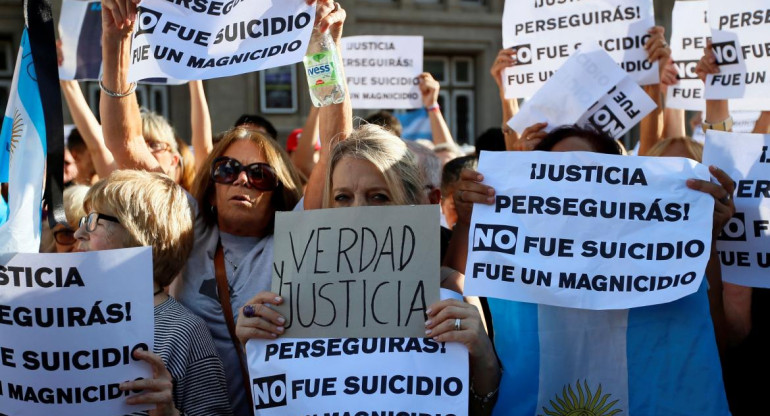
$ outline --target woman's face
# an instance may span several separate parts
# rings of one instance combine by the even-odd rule
[[[57,224],[53,229],[53,233],[55,241],[56,253],[66,253],[71,252],[74,250],[77,243],[77,239],[74,236],[75,231],[71,228],[61,224]],[[73,229],[75,230],[78,228]]]
[[[391,205],[393,199],[384,176],[370,161],[349,157],[343,157],[336,165],[332,175],[332,207],[349,207]]]
[[[220,230],[230,234],[245,236],[264,236],[267,232],[267,228],[275,215],[275,209],[272,205],[272,196],[274,191],[261,191],[254,188],[249,182],[246,172],[242,171],[232,184],[225,184],[215,183],[215,193],[212,204],[217,210],[217,219]],[[268,163],[262,151],[252,142],[248,140],[237,140],[227,148],[223,155],[237,160],[245,166],[255,163]]]
[[[87,231],[87,221],[77,229],[74,236],[77,240],[74,250],[79,252],[109,250],[114,249],[125,248],[124,242],[128,238],[128,233],[124,227],[118,224],[105,219],[98,219],[95,227],[92,232]]]

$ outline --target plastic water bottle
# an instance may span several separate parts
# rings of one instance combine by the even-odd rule
[[[342,77],[343,77],[341,61],[338,54],[336,46],[329,32],[321,32],[317,27],[313,30],[306,54],[303,60],[312,101],[316,108],[343,102],[345,97],[345,89]]]

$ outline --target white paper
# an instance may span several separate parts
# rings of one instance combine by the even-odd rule
[[[611,54],[613,60],[621,65],[635,81],[641,85],[658,83],[658,64],[648,62],[644,44],[649,37],[647,31],[655,25],[652,0],[602,0],[574,2],[570,1],[538,0],[532,1],[506,0],[503,16],[503,46],[517,50],[517,66],[504,70],[503,79],[506,98],[531,97],[565,61],[571,54],[583,44],[598,42]]]
[[[670,108],[697,111],[705,111],[704,84],[696,75],[695,69],[703,54],[707,39],[711,39],[711,32],[708,22],[708,2],[704,0],[677,1],[673,7],[671,42],[672,56],[675,62],[679,80],[677,84],[667,89],[666,107]],[[757,98],[731,99],[729,107],[733,110],[753,110],[770,109],[770,98],[765,96]]]
[[[353,108],[364,109],[408,109],[421,107],[422,103],[418,79],[423,70],[423,36],[355,36],[342,38],[341,48],[346,77]]]
[[[170,77],[187,80],[205,79],[229,76],[296,63],[303,59],[312,30],[315,14],[315,5],[307,5],[304,0],[288,0],[276,2],[247,2],[236,0],[221,2],[171,2],[163,0],[144,0],[140,5],[131,51],[130,81],[145,78]]]
[[[484,175],[485,183],[497,190],[494,205],[475,204],[469,236],[469,251],[465,281],[465,296],[487,296],[525,302],[584,309],[623,309],[671,302],[698,290],[710,253],[713,204],[711,195],[686,188],[686,180],[692,178],[709,179],[707,167],[685,158],[628,157],[586,152],[482,152],[478,170]]]
[[[616,65],[605,51],[595,46],[586,45],[574,54],[534,96],[523,104],[519,112],[507,124],[520,134],[528,127],[536,123],[547,122],[546,131],[550,131],[560,126],[577,123],[583,125],[589,125],[606,132],[615,138],[619,137],[639,122],[646,115],[655,108],[655,104],[639,86],[632,80]]]
[[[709,0],[709,21],[712,37],[712,47],[720,70],[719,74],[708,75],[706,79],[705,98],[710,99],[749,98],[767,98],[770,94],[770,78],[768,78],[767,69],[770,65],[770,57],[768,39],[770,31],[770,8],[766,0],[743,0],[739,2],[724,0]]]
[[[249,340],[246,346],[256,416],[270,416],[324,414],[353,415],[377,411],[384,415],[407,413],[411,415],[467,415],[468,391],[468,350],[460,343],[438,343],[429,338],[317,338],[313,339]],[[373,385],[372,377],[376,377],[378,389],[386,379],[385,392],[363,393],[362,385],[370,389]],[[459,298],[458,294],[442,289],[442,298]],[[425,390],[420,392],[415,391],[419,386]],[[414,390],[408,391],[410,384]]]
[[[739,133],[730,133],[708,130],[703,158],[705,164],[715,165],[726,172],[737,183],[733,195],[736,212],[718,237],[717,247],[722,265],[722,277],[724,281],[746,286],[770,288],[770,135]]]
[[[152,373],[148,364],[133,359],[130,354],[133,349],[143,344],[152,350],[154,331],[152,263],[151,248],[137,248],[81,253],[57,254],[19,254],[0,259],[0,392],[0,412],[16,416],[48,415],[67,416],[96,415],[119,415],[149,409],[149,405],[125,405],[127,393],[118,391],[118,383],[139,378],[152,378]],[[70,360],[62,358],[57,368],[45,369],[41,363],[56,363],[52,354],[69,354]],[[85,397],[80,403],[57,394],[57,389],[73,393],[71,397]],[[28,281],[28,272],[16,272],[16,267],[31,268],[33,277]],[[42,312],[42,320],[34,317],[39,308]]]

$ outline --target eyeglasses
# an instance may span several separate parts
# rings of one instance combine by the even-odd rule
[[[167,151],[171,149],[171,145],[167,142],[152,140],[144,140],[149,149],[151,153],[156,153],[164,151]]]
[[[96,228],[98,224],[98,219],[104,219],[116,223],[120,224],[120,221],[115,217],[95,212],[90,212],[87,216],[83,216],[80,220],[78,226],[82,227],[85,223],[87,232],[93,232]]]
[[[75,231],[69,228],[65,228],[56,231],[53,233],[56,243],[63,245],[73,245],[78,241],[74,236]]]
[[[215,159],[212,165],[211,172],[211,177],[214,182],[222,184],[231,184],[236,181],[241,172],[245,171],[249,180],[249,184],[258,190],[265,191],[270,191],[274,190],[278,187],[279,183],[275,172],[269,164],[263,163],[255,163],[244,166],[240,161],[224,156]]]

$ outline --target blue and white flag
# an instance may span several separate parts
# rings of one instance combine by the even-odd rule
[[[15,252],[38,252],[40,243],[43,186],[46,155],[45,126],[43,111],[27,30],[25,28],[17,59],[7,107],[0,133],[0,165],[0,182],[8,182],[8,218],[4,223],[0,223],[0,254]]]
[[[401,113],[394,113],[395,117],[402,123],[402,139],[407,140],[412,140],[423,139],[432,140],[432,136],[429,116],[424,108],[414,110]]]
[[[729,415],[705,282],[699,291],[671,303],[623,310],[582,310],[488,298],[493,317],[495,345],[504,369],[494,415],[541,416],[580,415]]]

